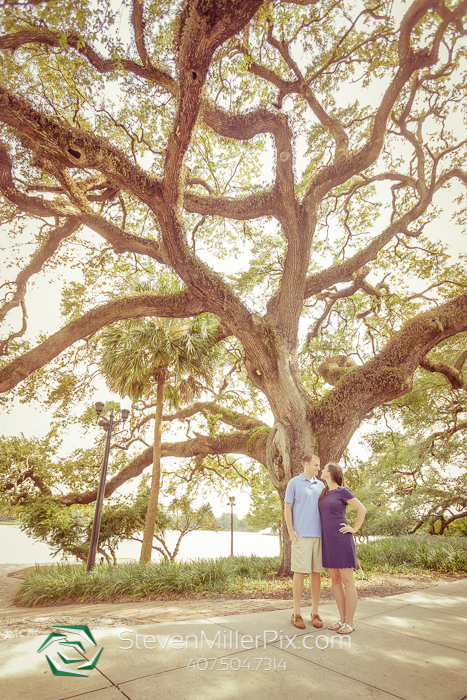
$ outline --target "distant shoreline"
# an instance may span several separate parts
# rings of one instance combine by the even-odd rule
[[[258,534],[277,537],[277,533],[267,532],[269,531],[263,531],[236,529],[234,527],[234,532],[237,533]],[[4,521],[0,520],[0,525],[21,525],[21,519],[15,520],[6,520]],[[205,530],[201,529],[197,531],[204,532],[216,532],[212,530]],[[217,532],[226,532],[231,533],[230,529],[226,530],[218,530]]]
[[[61,555],[54,556],[52,550],[46,543],[29,537],[23,528],[23,523],[19,521],[0,521],[6,526],[0,529],[0,536],[2,536],[2,546],[0,550],[0,564],[17,562],[23,565],[32,565],[36,562],[47,563],[55,563]],[[229,531],[203,531],[199,530],[187,534],[180,544],[180,548],[177,555],[177,561],[229,556],[231,551],[231,535]],[[255,554],[259,556],[279,556],[279,540],[277,536],[265,536],[261,533],[253,532],[234,531],[234,554],[248,556]],[[121,542],[116,551],[117,560],[138,560],[140,553],[140,543],[129,540]],[[166,542],[170,551],[174,550],[180,535],[180,531],[166,532]],[[153,555],[153,560],[159,560],[161,554]]]

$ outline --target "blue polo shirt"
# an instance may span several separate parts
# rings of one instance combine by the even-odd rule
[[[323,489],[325,488],[322,482],[315,478],[311,481],[302,474],[291,479],[288,483],[285,496],[285,502],[292,504],[292,516],[293,528],[299,537],[322,537],[321,523],[318,506],[318,499]]]

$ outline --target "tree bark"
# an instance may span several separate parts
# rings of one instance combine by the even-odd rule
[[[282,516],[283,525],[282,526],[281,551],[282,559],[277,575],[281,577],[289,576],[292,574],[291,565],[291,543],[285,518],[285,503],[284,499],[285,495],[285,490],[278,492],[281,500]]]
[[[271,377],[272,367],[266,368],[259,378],[253,367],[249,366],[249,375],[253,382],[257,382],[267,396],[275,418],[273,429],[268,434],[266,445],[266,464],[269,475],[280,497],[283,517],[282,538],[283,547],[282,560],[278,575],[287,577],[291,572],[291,545],[284,517],[284,501],[287,484],[292,477],[299,475],[302,471],[302,458],[304,454],[311,452],[319,454],[319,445],[317,441],[314,427],[309,419],[310,401],[300,382],[296,352],[287,350],[286,344],[277,334],[274,343],[270,343],[269,356],[276,373],[275,378]]]
[[[161,444],[163,406],[165,383],[165,373],[158,374],[157,385],[157,400],[154,430],[153,461],[153,466],[149,500],[143,537],[140,559],[141,562],[149,563],[151,559],[153,539],[157,514],[159,491],[160,485]]]

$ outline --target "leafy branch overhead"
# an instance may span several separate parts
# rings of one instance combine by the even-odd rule
[[[450,385],[442,376],[423,373],[417,379],[412,392],[392,404],[379,408],[375,417],[383,417],[382,429],[373,429],[365,436],[372,453],[369,459],[352,470],[353,485],[369,505],[369,520],[364,534],[395,534],[427,531],[431,534],[442,534],[458,529],[462,532],[462,522],[467,522],[467,483],[465,471],[467,422],[465,418],[466,396],[464,392],[453,392]],[[437,351],[448,359],[459,355],[459,343],[450,341]]]
[[[0,313],[4,326],[0,372],[0,390],[15,395],[45,393],[60,381],[59,396],[87,398],[103,333],[115,323],[140,319],[211,319],[217,343],[229,343],[224,368],[198,407],[178,409],[188,427],[186,441],[162,444],[162,454],[199,459],[239,453],[262,463],[282,498],[288,481],[299,469],[302,452],[317,449],[323,462],[340,459],[357,427],[376,409],[411,391],[415,376],[427,371],[443,377],[455,391],[465,390],[467,304],[465,264],[451,259],[448,243],[465,224],[466,150],[465,48],[467,0],[359,3],[325,1],[189,0],[166,5],[129,0],[118,7],[105,0],[92,9],[83,3],[14,4],[3,17],[0,39],[0,221],[9,239]],[[28,324],[38,274],[54,280],[62,293],[62,315],[41,338],[30,338]],[[113,475],[107,487],[113,489],[148,466],[148,446]],[[456,359],[439,357],[435,349],[454,336],[463,344]],[[218,405],[217,433],[201,407],[212,400]],[[62,495],[63,502],[92,502],[91,490]],[[270,425],[254,423],[267,408],[273,416]],[[148,281],[136,290],[134,279]]]

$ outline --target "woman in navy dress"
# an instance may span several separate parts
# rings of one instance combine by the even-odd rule
[[[349,634],[354,631],[353,619],[358,599],[358,595],[353,576],[353,570],[357,565],[353,534],[358,531],[363,522],[367,511],[361,502],[353,496],[352,492],[345,486],[342,469],[336,464],[328,463],[323,469],[321,477],[327,484],[322,492],[318,503],[320,512],[322,528],[322,565],[327,569],[332,581],[332,586],[339,612],[340,619],[328,627],[341,634]],[[348,504],[357,509],[357,517],[354,527],[348,524],[345,513]]]

